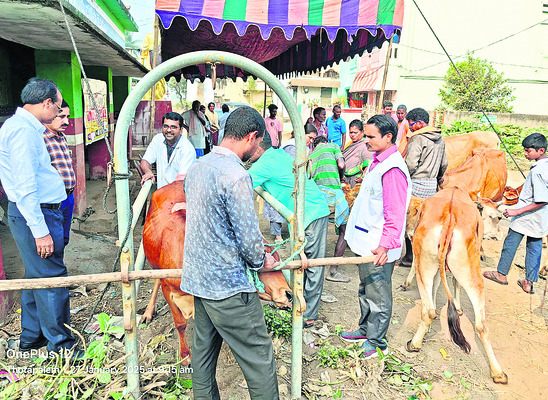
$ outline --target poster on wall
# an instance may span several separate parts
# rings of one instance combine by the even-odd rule
[[[108,120],[107,97],[108,94],[106,82],[100,80],[88,79],[94,100],[100,116],[100,125],[98,124],[97,115],[94,109],[94,104],[90,96],[87,85],[83,79],[82,81],[82,85],[84,97],[84,103],[85,111],[84,116],[85,138],[85,144],[87,145],[103,138],[106,131],[108,131]]]

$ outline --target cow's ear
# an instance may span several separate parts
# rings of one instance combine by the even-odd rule
[[[482,214],[484,207],[480,202],[476,201],[475,203],[479,211],[480,215],[481,217],[482,215]]]

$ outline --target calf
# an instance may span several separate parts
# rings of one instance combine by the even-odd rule
[[[180,269],[183,265],[185,228],[186,222],[185,195],[183,189],[183,181],[175,181],[169,185],[165,186],[153,193],[143,232],[143,244],[145,255],[154,269]],[[144,319],[151,320],[156,295],[161,282],[162,292],[171,309],[175,324],[180,340],[180,355],[184,365],[188,365],[191,361],[190,350],[184,337],[188,319],[194,315],[194,302],[192,296],[180,290],[181,278],[158,279],[153,294],[145,313]],[[260,298],[267,301],[273,301],[278,307],[291,307],[291,291],[281,271],[262,273],[259,276],[265,287],[265,293],[259,293]],[[274,257],[279,259],[278,255],[274,253]]]
[[[441,281],[448,297],[448,324],[453,341],[467,353],[471,350],[461,330],[457,307],[447,284],[446,271],[452,272],[456,283],[465,289],[474,308],[476,329],[489,359],[491,374],[494,382],[507,384],[508,379],[496,359],[491,346],[488,329],[485,324],[485,309],[484,282],[480,270],[480,257],[481,239],[483,235],[483,225],[481,217],[476,206],[470,199],[467,193],[458,188],[449,188],[441,191],[425,200],[420,213],[419,220],[413,239],[414,264],[422,305],[421,320],[417,331],[412,340],[407,343],[407,350],[413,352],[420,350],[425,333],[436,315],[433,293],[434,281],[439,272],[439,279],[436,285]]]
[[[446,173],[443,177],[443,182],[440,186],[441,188],[458,187],[469,193],[472,200],[476,200],[480,197],[496,201],[502,201],[508,175],[505,155],[501,150],[484,148],[472,150],[472,155],[466,159],[464,163],[456,169]]]
[[[448,172],[458,168],[472,155],[473,149],[488,148],[498,149],[500,145],[500,141],[496,133],[489,131],[476,131],[468,133],[452,136],[444,137],[445,146],[448,165],[446,172]]]
[[[502,240],[504,234],[499,224],[503,214],[498,210],[496,204],[490,200],[480,198],[475,203],[480,213],[483,224],[483,239],[491,239]],[[406,235],[412,241],[415,230],[417,226],[422,208],[424,204],[425,200],[417,197],[412,196],[407,212],[406,223]],[[415,276],[415,269],[413,264],[410,269],[409,273],[404,283],[400,285],[399,289],[406,291]]]

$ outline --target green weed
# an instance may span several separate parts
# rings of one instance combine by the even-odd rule
[[[344,360],[350,357],[350,353],[349,349],[345,348],[340,348],[324,343],[320,348],[315,357],[320,361],[320,365],[332,368],[337,368],[342,367]]]
[[[292,333],[292,315],[290,311],[283,310],[273,307],[269,305],[265,305],[263,308],[265,321],[267,328],[268,332],[276,336],[285,338],[290,340]]]

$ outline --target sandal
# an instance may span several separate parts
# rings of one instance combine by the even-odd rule
[[[508,283],[507,281],[503,281],[498,278],[496,271],[487,271],[483,273],[483,276],[488,279],[498,283],[502,285],[508,285]]]
[[[524,279],[521,279],[517,281],[518,286],[520,286],[524,292],[528,293],[529,294],[534,294],[533,285],[533,283],[528,281]],[[530,285],[528,290],[525,289],[526,283],[524,282],[529,282]]]
[[[337,282],[348,283],[351,279],[343,274],[337,271],[332,275],[328,273],[327,272],[325,279],[329,281]]]
[[[303,328],[309,328],[313,327],[316,321],[315,320],[311,320],[305,321],[303,319]]]

